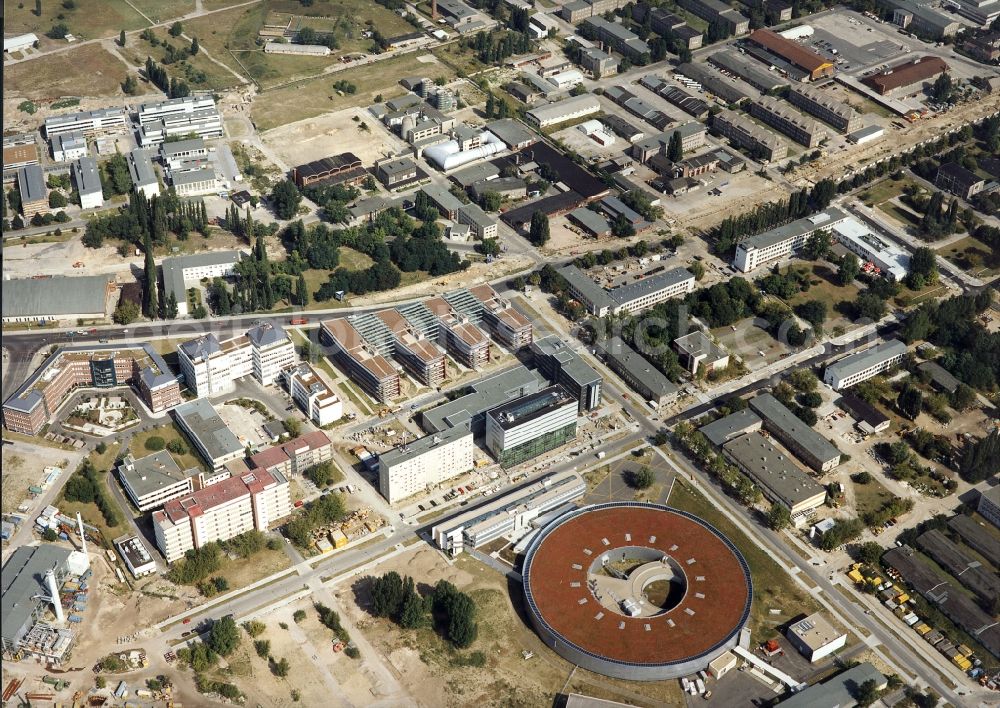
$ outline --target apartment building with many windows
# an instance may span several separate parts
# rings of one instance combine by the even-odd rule
[[[862,116],[848,104],[832,97],[825,91],[806,84],[793,84],[790,89],[788,101],[844,133],[852,133],[862,128],[863,122]]]
[[[199,396],[212,396],[233,391],[236,380],[251,375],[263,385],[275,384],[283,371],[296,363],[297,359],[293,343],[281,327],[270,323],[264,323],[251,328],[244,334],[220,341],[211,333],[178,345],[178,360],[188,386]]]
[[[787,257],[805,245],[809,236],[819,230],[830,229],[848,218],[848,214],[837,207],[831,207],[826,210],[765,232],[748,237],[737,244],[734,266],[742,272],[750,272],[760,266]]]
[[[559,386],[552,386],[502,405],[486,413],[486,447],[502,466],[511,467],[562,445],[576,437],[578,413],[578,401]]]
[[[787,144],[749,119],[733,111],[727,109],[719,112],[712,118],[712,128],[722,136],[730,140],[736,145],[749,151],[752,155],[765,162],[770,162],[782,159],[787,156],[788,149]]]
[[[279,472],[286,477],[295,474],[301,474],[309,468],[333,459],[333,447],[331,441],[324,431],[312,431],[292,440],[279,444],[256,453],[248,458],[248,468],[252,470],[263,469],[269,472]]]
[[[315,425],[322,427],[334,423],[343,417],[343,403],[340,397],[312,366],[305,362],[284,372],[286,390],[299,407]]]
[[[363,390],[379,402],[387,402],[400,395],[400,375],[393,365],[369,343],[361,335],[346,318],[337,318],[321,322],[321,338],[333,348],[333,358]]]
[[[379,491],[391,504],[419,493],[432,489],[443,482],[473,469],[474,463],[473,433],[466,426],[459,426],[403,444],[379,455]]]
[[[239,477],[233,477],[185,496],[168,501],[162,510],[153,513],[154,535],[158,546],[169,564],[183,557],[186,551],[199,548],[210,542],[224,541],[250,530],[266,531],[270,526],[290,515],[292,508],[288,481],[280,472],[257,469]]]

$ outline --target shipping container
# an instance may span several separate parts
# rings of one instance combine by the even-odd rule
[[[74,623],[80,623],[84,620],[81,616],[73,614],[72,614],[67,618],[69,622]]]

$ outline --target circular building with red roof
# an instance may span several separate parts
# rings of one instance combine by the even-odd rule
[[[710,661],[734,647],[749,616],[752,596],[752,582],[748,564],[734,544],[710,524],[687,512],[649,503],[623,502],[587,506],[565,514],[542,529],[527,548],[522,575],[527,608],[533,626],[544,642],[567,660],[586,669],[615,678],[655,681],[681,677],[705,668]]]

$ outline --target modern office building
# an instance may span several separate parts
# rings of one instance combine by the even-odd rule
[[[562,445],[576,437],[578,412],[578,400],[570,395],[560,386],[551,386],[535,393],[499,406],[486,413],[486,447],[503,467],[512,467]]]
[[[391,504],[432,489],[443,482],[473,469],[474,457],[473,433],[462,425],[403,444],[379,455],[379,491]]]
[[[529,110],[526,114],[526,120],[537,128],[545,128],[552,125],[579,118],[599,112],[601,108],[598,98],[588,93],[565,99]]]
[[[827,472],[840,464],[842,454],[831,442],[800,419],[770,393],[763,393],[749,400],[750,406],[762,419],[766,430],[790,451],[817,472]]]
[[[712,129],[723,137],[729,139],[737,146],[747,150],[756,158],[765,162],[780,160],[787,156],[788,147],[785,143],[770,132],[760,127],[752,121],[733,111],[727,109],[719,112],[712,119]]]
[[[541,374],[522,365],[518,365],[510,369],[473,381],[465,394],[453,400],[441,404],[421,414],[421,427],[429,433],[439,433],[453,427],[463,426],[473,431],[475,435],[483,435],[485,431],[485,417],[487,412],[505,403],[537,392],[549,384]]]
[[[47,117],[44,123],[46,136],[51,140],[56,136],[73,133],[80,133],[88,137],[92,137],[127,132],[128,128],[127,116],[123,108],[109,108]]]
[[[182,471],[168,451],[162,450],[137,459],[131,454],[127,454],[118,466],[118,476],[124,490],[130,501],[139,511],[144,512],[161,507],[168,501],[194,491],[192,470]]]
[[[154,512],[152,519],[156,543],[169,564],[183,557],[188,550],[199,548],[210,542],[224,541],[250,530],[266,531],[270,526],[290,515],[292,510],[288,480],[279,472],[256,469],[240,477],[232,477],[190,494],[167,502],[162,510]]]
[[[299,407],[315,425],[322,427],[332,424],[343,417],[343,403],[340,397],[310,364],[302,363],[285,371],[284,376],[287,391]]]
[[[41,663],[59,665],[67,658],[76,638],[71,629],[60,627],[65,618],[58,591],[69,577],[71,549],[45,543],[37,546],[24,545],[15,549],[2,568],[2,613],[3,621],[0,625],[0,633],[5,660],[34,658]]]
[[[907,93],[916,89],[915,84],[921,84],[932,80],[949,69],[948,65],[941,59],[935,56],[922,56],[914,59],[863,79],[864,83],[881,95],[895,96]]]
[[[678,387],[644,357],[618,337],[614,337],[611,341],[600,341],[595,344],[595,351],[607,366],[646,401],[659,406],[675,399],[678,393]]]
[[[791,86],[788,96],[790,102],[816,117],[831,125],[843,133],[852,133],[862,128],[863,122],[862,116],[848,104],[832,97],[825,91],[810,85],[796,83]]]
[[[581,413],[595,409],[601,404],[603,378],[577,354],[573,351],[571,347],[556,335],[550,335],[531,343],[531,349],[537,369],[552,383],[560,385],[576,399]]]
[[[48,192],[43,171],[40,165],[32,164],[21,168],[17,172],[17,187],[21,202],[21,210],[26,222],[37,214],[48,214],[50,210],[48,199]]]
[[[251,470],[261,469],[273,473],[277,472],[287,478],[293,475],[300,475],[313,466],[330,461],[333,457],[333,444],[324,431],[313,431],[258,452],[248,458],[247,467]]]
[[[322,321],[320,337],[334,348],[333,358],[363,390],[379,402],[387,402],[400,395],[400,378],[399,373],[386,358],[364,339],[345,317]]]
[[[160,185],[148,152],[140,148],[136,148],[128,153],[127,161],[133,188],[143,193],[147,199],[160,194]]]
[[[569,505],[578,500],[587,492],[586,482],[575,472],[570,471],[547,476],[527,486],[508,492],[450,518],[432,527],[431,535],[436,545],[443,551],[451,556],[461,554],[466,547],[475,548],[503,536],[522,537],[548,513]]]
[[[221,469],[227,462],[241,458],[244,454],[244,447],[218,414],[212,404],[205,397],[181,404],[174,409],[175,420],[204,460],[214,469]]]
[[[82,209],[100,208],[103,204],[103,189],[96,161],[92,158],[84,156],[78,159],[71,167],[72,179],[79,194],[80,204]]]
[[[88,152],[87,141],[85,137],[82,133],[67,133],[54,135],[51,141],[53,158],[55,162],[69,162],[87,156]]]
[[[761,430],[763,422],[759,416],[749,409],[744,409],[725,416],[699,428],[699,430],[714,446],[721,447],[730,441],[744,435]]]
[[[163,359],[150,344],[134,345],[95,344],[91,345],[58,347],[44,362],[17,390],[3,405],[4,424],[9,430],[36,436],[77,388],[93,388],[106,389],[132,385],[145,405],[155,414],[169,409],[183,402],[178,381]]]
[[[530,320],[512,305],[510,301],[500,296],[487,282],[470,288],[469,292],[482,303],[482,322],[488,329],[495,340],[511,350],[516,351],[531,344],[533,340],[533,326]]]
[[[696,330],[673,341],[673,346],[688,371],[693,375],[698,375],[699,370],[703,370],[707,373],[722,370],[729,366],[730,355],[724,348],[717,344],[706,334],[700,330]]]
[[[836,207],[829,207],[827,210],[792,222],[760,234],[749,236],[737,244],[734,266],[742,272],[750,272],[760,266],[787,257],[805,245],[810,235],[820,230],[830,230],[848,218],[848,213]]]
[[[907,346],[899,340],[894,339],[879,344],[864,351],[850,355],[834,363],[827,366],[824,372],[823,381],[837,391],[854,385],[892,368],[901,363],[907,351]]]
[[[457,362],[468,368],[477,369],[489,363],[490,359],[489,337],[471,320],[468,312],[460,312],[445,297],[435,297],[414,306],[405,306],[398,309],[401,314],[420,328],[428,311],[437,323],[438,341]]]
[[[788,458],[758,432],[752,432],[723,444],[724,453],[757,485],[768,500],[786,507],[793,517],[801,517],[824,504],[827,490],[814,480],[792,460]]]
[[[786,637],[800,653],[812,663],[819,661],[845,646],[847,638],[846,633],[834,627],[822,612],[817,612],[793,624],[786,630]]]
[[[863,264],[871,264],[874,268],[872,272],[878,275],[884,275],[900,282],[909,273],[910,256],[908,252],[873,231],[853,217],[848,217],[833,226],[831,230],[834,239],[857,256]]]
[[[284,370],[295,364],[297,358],[293,343],[280,325],[263,323],[250,328],[244,335],[239,335],[220,341],[211,333],[178,345],[178,360],[188,386],[199,396],[212,396],[233,391],[236,380],[251,375],[263,385],[275,384]]]
[[[140,125],[139,142],[143,147],[158,146],[173,136],[187,136],[194,135],[202,138],[221,137],[223,133],[223,125],[221,116],[211,95],[199,95],[141,104],[138,110],[138,117]]]
[[[751,45],[761,48],[771,55],[775,56],[802,72],[807,79],[815,81],[824,78],[832,77],[836,71],[834,62],[824,57],[800,43],[784,37],[779,34],[768,29],[757,29],[750,34],[747,40]]]
[[[797,142],[809,148],[817,146],[827,135],[827,131],[819,122],[805,116],[789,107],[783,102],[771,96],[762,96],[750,104],[750,114],[787,135]]]
[[[178,316],[183,317],[189,315],[187,292],[187,287],[203,280],[229,277],[235,274],[235,266],[246,255],[240,251],[220,251],[214,252],[169,258],[162,261],[161,266],[164,296],[173,295],[178,307]]]
[[[679,0],[678,5],[688,11],[710,23],[720,23],[731,35],[743,35],[749,31],[749,19],[726,3],[719,0]]]

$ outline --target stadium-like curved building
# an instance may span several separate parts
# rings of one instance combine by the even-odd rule
[[[704,668],[710,661],[736,645],[750,612],[753,584],[747,563],[734,544],[708,523],[687,512],[649,503],[622,502],[592,505],[565,514],[541,530],[528,546],[522,572],[527,609],[535,630],[550,647],[573,664],[607,676],[632,680],[657,681],[688,675]]]

